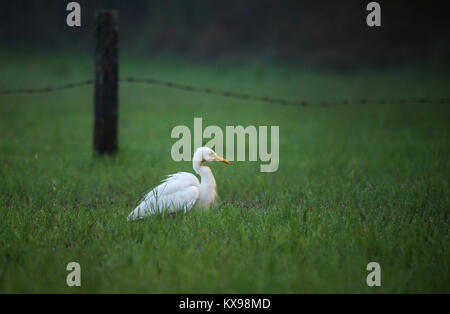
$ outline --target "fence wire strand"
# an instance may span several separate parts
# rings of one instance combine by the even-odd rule
[[[361,104],[392,104],[397,103],[404,104],[408,103],[423,104],[450,104],[450,98],[426,97],[402,97],[395,99],[382,98],[374,99],[363,98],[359,99],[345,99],[338,101],[311,101],[305,100],[295,101],[282,98],[278,98],[265,96],[258,96],[242,93],[223,91],[207,88],[198,87],[171,82],[158,80],[149,78],[143,78],[128,77],[118,80],[130,83],[139,83],[162,86],[169,88],[191,92],[195,92],[245,100],[250,100],[276,104],[301,106],[304,107],[313,104],[323,107],[338,105]],[[0,94],[6,95],[17,94],[23,94],[46,93],[96,84],[94,80],[86,80],[80,82],[42,88],[25,88],[0,90]]]
[[[62,85],[48,87],[42,88],[26,88],[12,89],[0,90],[0,94],[27,94],[42,93],[46,93],[55,91],[75,88],[94,84],[94,80],[86,80],[84,81],[75,83],[71,83]]]

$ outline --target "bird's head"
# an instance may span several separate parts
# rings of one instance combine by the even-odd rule
[[[227,160],[217,155],[211,148],[207,147],[201,147],[196,150],[196,151],[194,155],[194,161],[198,161],[202,162],[205,161],[209,162],[216,161],[220,161],[230,165],[232,164]]]

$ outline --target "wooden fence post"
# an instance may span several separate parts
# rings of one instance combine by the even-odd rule
[[[96,75],[95,90],[94,147],[99,154],[112,154],[116,152],[118,148],[117,142],[118,134],[118,40],[117,11],[109,11],[103,10],[96,13],[96,35],[95,68]]]

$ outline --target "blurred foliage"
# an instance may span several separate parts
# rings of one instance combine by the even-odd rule
[[[371,28],[366,25],[366,5],[371,1],[296,1],[292,0],[278,1],[261,0],[257,1],[207,1],[203,0],[137,1],[79,1],[82,9],[82,28],[71,28],[66,26],[66,6],[69,1],[51,0],[45,2],[34,0],[0,0],[0,47],[18,47],[25,50],[72,49],[92,50],[93,46],[95,10],[106,8],[116,8],[120,15],[121,49],[127,53],[184,55],[198,61],[219,60],[245,61],[251,59],[270,61],[296,62],[315,67],[342,69],[350,69],[362,66],[384,67],[401,64],[422,63],[436,67],[449,66],[450,44],[448,9],[448,2],[440,1],[427,2],[423,1],[379,1],[382,9],[382,27]]]

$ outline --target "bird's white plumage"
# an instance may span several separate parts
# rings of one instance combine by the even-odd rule
[[[203,165],[203,161],[221,161],[230,165],[228,161],[219,156],[211,149],[207,147],[200,147],[195,152],[193,158],[193,168],[196,173],[200,175],[202,181],[200,183],[196,176],[190,173],[184,172],[179,172],[169,176],[158,186],[146,194],[144,198],[141,202],[128,216],[128,220],[135,220],[160,212],[173,212],[178,210],[189,211],[194,207],[207,208],[215,201],[217,195],[216,190],[216,183],[210,168]]]
[[[138,219],[161,211],[173,212],[177,210],[182,210],[187,211],[191,209],[199,198],[200,192],[200,183],[196,176],[190,173],[184,172],[180,172],[168,176],[161,184],[146,194],[142,201],[128,217],[128,219]]]

